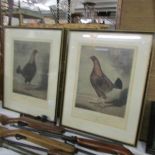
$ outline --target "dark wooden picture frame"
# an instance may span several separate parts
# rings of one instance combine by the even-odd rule
[[[4,56],[3,49],[3,29],[1,25],[0,26],[0,100],[3,100],[3,71],[4,73],[3,68],[3,61],[4,57],[2,56]]]
[[[155,154],[155,101],[153,101],[149,104],[151,104],[151,108],[149,125],[148,134],[146,146],[146,152],[151,154]]]
[[[66,64],[66,71],[64,83],[64,99],[62,100],[61,125],[70,131],[77,132],[82,134],[85,133],[88,135],[93,135],[97,137],[102,137],[110,139],[132,145],[136,145],[137,139],[137,134],[139,126],[139,122],[141,111],[144,89],[145,91],[145,84],[151,51],[152,41],[152,34],[139,33],[119,32],[90,31],[88,30],[68,30],[66,49],[66,56],[65,60]],[[125,64],[132,61],[132,66],[126,67],[132,70],[131,75],[129,82],[129,94],[126,99],[124,97],[124,104],[117,107],[107,105],[106,110],[104,108],[99,102],[96,102],[99,95],[95,89],[90,79],[91,74],[93,66],[90,59],[94,60],[96,56],[101,67],[105,72],[111,71],[112,72],[119,71],[119,67],[121,67],[116,63],[120,61],[120,65],[123,63]],[[113,83],[115,82],[118,76],[118,74],[116,78],[115,74],[109,74],[109,79],[115,78],[113,79]],[[124,53],[131,56],[130,60],[126,59],[122,59],[123,52]],[[143,55],[145,55],[145,64],[144,61],[142,69],[140,60],[144,60]],[[142,40],[146,44],[142,47],[140,43]],[[138,88],[134,88],[136,83],[141,87]],[[125,112],[120,115],[120,109]],[[108,106],[112,109],[107,112]],[[123,122],[126,127],[121,127]],[[87,103],[89,100],[93,106]],[[118,113],[115,113],[114,109],[118,110]],[[105,65],[103,62],[103,57],[105,62],[107,62]],[[125,90],[126,87],[123,87],[123,93]],[[107,94],[106,90],[104,95],[108,95]],[[133,114],[135,118],[133,122]],[[138,69],[135,72],[134,68]],[[134,127],[131,130],[130,126]],[[141,75],[138,74],[140,70]],[[114,61],[116,57],[117,61]],[[88,77],[82,77],[86,75]],[[126,79],[122,80],[126,82]],[[120,97],[119,95],[116,97]],[[108,73],[104,74],[107,75]]]
[[[45,28],[47,29],[39,28],[29,28],[9,27],[5,27],[4,30],[4,80],[4,94],[3,107],[7,109],[26,114],[34,116],[42,115],[46,115],[50,121],[56,122],[58,112],[57,111],[59,96],[60,66],[62,57],[62,53],[63,37],[64,33],[63,29],[59,29]],[[32,78],[27,78],[26,71],[25,67],[33,61],[35,60],[35,72]],[[38,57],[35,56],[38,54]]]

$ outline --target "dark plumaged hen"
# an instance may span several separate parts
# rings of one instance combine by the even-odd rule
[[[99,97],[104,98],[102,99],[106,99],[107,98],[106,93],[111,92],[113,88],[122,89],[122,81],[118,78],[115,82],[114,84],[104,73],[101,68],[99,60],[94,56],[92,56],[90,57],[93,62],[93,67],[90,77],[90,81],[94,89],[98,96]]]
[[[36,54],[39,52],[36,50],[34,50],[31,55],[29,60],[25,65],[22,70],[20,66],[20,64],[17,68],[16,71],[17,73],[22,75],[24,77],[25,81],[25,83],[31,83],[31,82],[34,77],[36,73],[37,67],[36,69],[36,64],[35,60]]]

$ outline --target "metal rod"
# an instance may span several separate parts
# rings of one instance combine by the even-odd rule
[[[0,1],[0,27],[2,24],[2,4],[1,0]]]
[[[60,16],[59,13],[59,5],[60,1],[58,0],[57,1],[57,23],[59,23]]]
[[[72,22],[71,21],[71,9],[70,11],[71,4],[71,0],[68,0],[68,23]]]
[[[26,149],[15,144],[11,143],[11,144],[4,140],[1,140],[1,145],[0,143],[1,147],[3,147],[7,149],[11,150],[18,153],[22,155],[39,155],[39,154],[32,151]]]
[[[44,148],[39,147],[27,144],[26,144],[19,142],[6,139],[2,139],[2,141],[9,145],[16,145],[27,148],[37,150],[37,151],[48,152],[48,150]]]

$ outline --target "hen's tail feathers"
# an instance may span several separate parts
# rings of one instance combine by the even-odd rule
[[[20,65],[19,65],[16,70],[16,73],[21,74],[22,74],[22,71]]]
[[[118,78],[115,82],[114,86],[116,87],[114,88],[121,89],[123,88],[123,84],[121,80],[121,79]]]

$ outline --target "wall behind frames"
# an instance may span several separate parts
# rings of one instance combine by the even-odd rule
[[[155,32],[155,1],[153,0],[119,0],[119,1],[118,5],[121,5],[121,9],[117,11],[120,11],[120,20],[117,26],[118,26],[118,29],[125,30],[142,31],[151,32]]]

